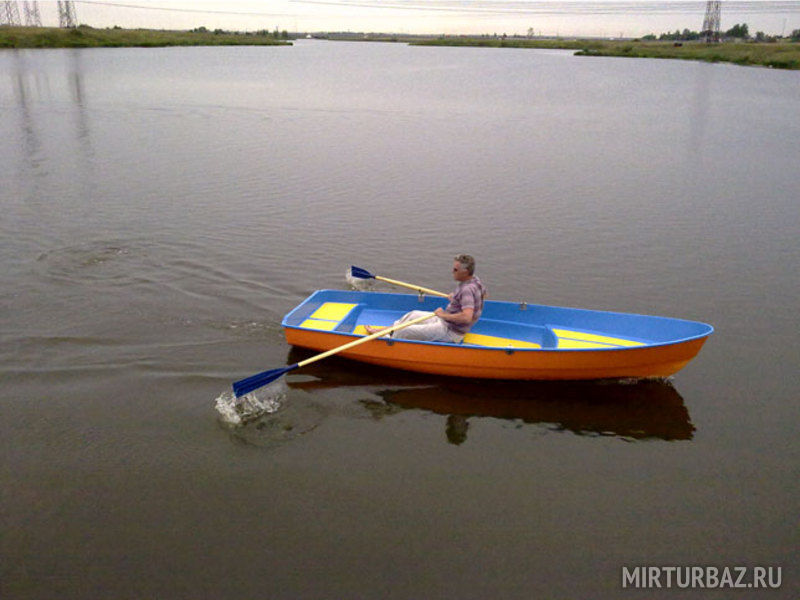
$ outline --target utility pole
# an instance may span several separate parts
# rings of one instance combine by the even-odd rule
[[[76,27],[77,21],[75,13],[74,2],[70,0],[58,0],[59,22],[59,26],[62,28],[72,28]]]
[[[721,10],[721,0],[707,0],[706,9],[701,35],[706,43],[716,42],[720,42]]]
[[[25,17],[25,25],[31,27],[42,27],[41,17],[39,10],[38,1],[33,0],[31,1],[27,0],[23,2],[23,6]]]
[[[0,10],[0,25],[19,26],[21,25],[18,3],[15,1],[3,1]]]

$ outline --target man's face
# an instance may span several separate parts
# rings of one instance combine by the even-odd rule
[[[469,280],[470,276],[467,270],[458,261],[454,261],[453,266],[453,279],[459,282]]]

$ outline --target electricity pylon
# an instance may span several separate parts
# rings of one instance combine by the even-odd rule
[[[34,0],[30,1],[27,0],[23,2],[23,6],[25,17],[25,25],[31,27],[41,27],[42,25],[38,2]]]
[[[76,26],[76,17],[75,13],[74,2],[70,0],[58,0],[59,20],[59,26],[63,28],[72,28]]]
[[[21,25],[18,4],[16,1],[3,1],[0,10],[0,25],[19,26]]]
[[[720,41],[721,11],[721,0],[707,0],[706,9],[701,35],[705,42],[707,43]]]

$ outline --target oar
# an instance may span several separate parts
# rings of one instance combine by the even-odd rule
[[[448,297],[447,294],[419,286],[375,275],[364,269],[352,265],[350,273],[352,277],[360,279],[374,279],[395,285],[415,290],[421,293],[442,297]]]
[[[233,383],[232,385],[234,393],[237,398],[266,385],[276,380],[283,375],[291,371],[377,338],[421,322],[435,316],[431,313],[387,328],[322,353],[289,366],[263,372]]]

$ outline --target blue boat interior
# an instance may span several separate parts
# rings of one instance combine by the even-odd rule
[[[671,318],[495,301],[487,301],[480,319],[465,337],[461,345],[528,350],[544,349],[579,350],[620,349],[680,342],[709,335],[713,330],[712,326],[702,323]],[[413,310],[432,311],[447,304],[447,300],[443,298],[405,294],[332,290],[319,290],[284,317],[282,326],[358,336],[366,335],[365,326],[390,326],[406,312]]]

